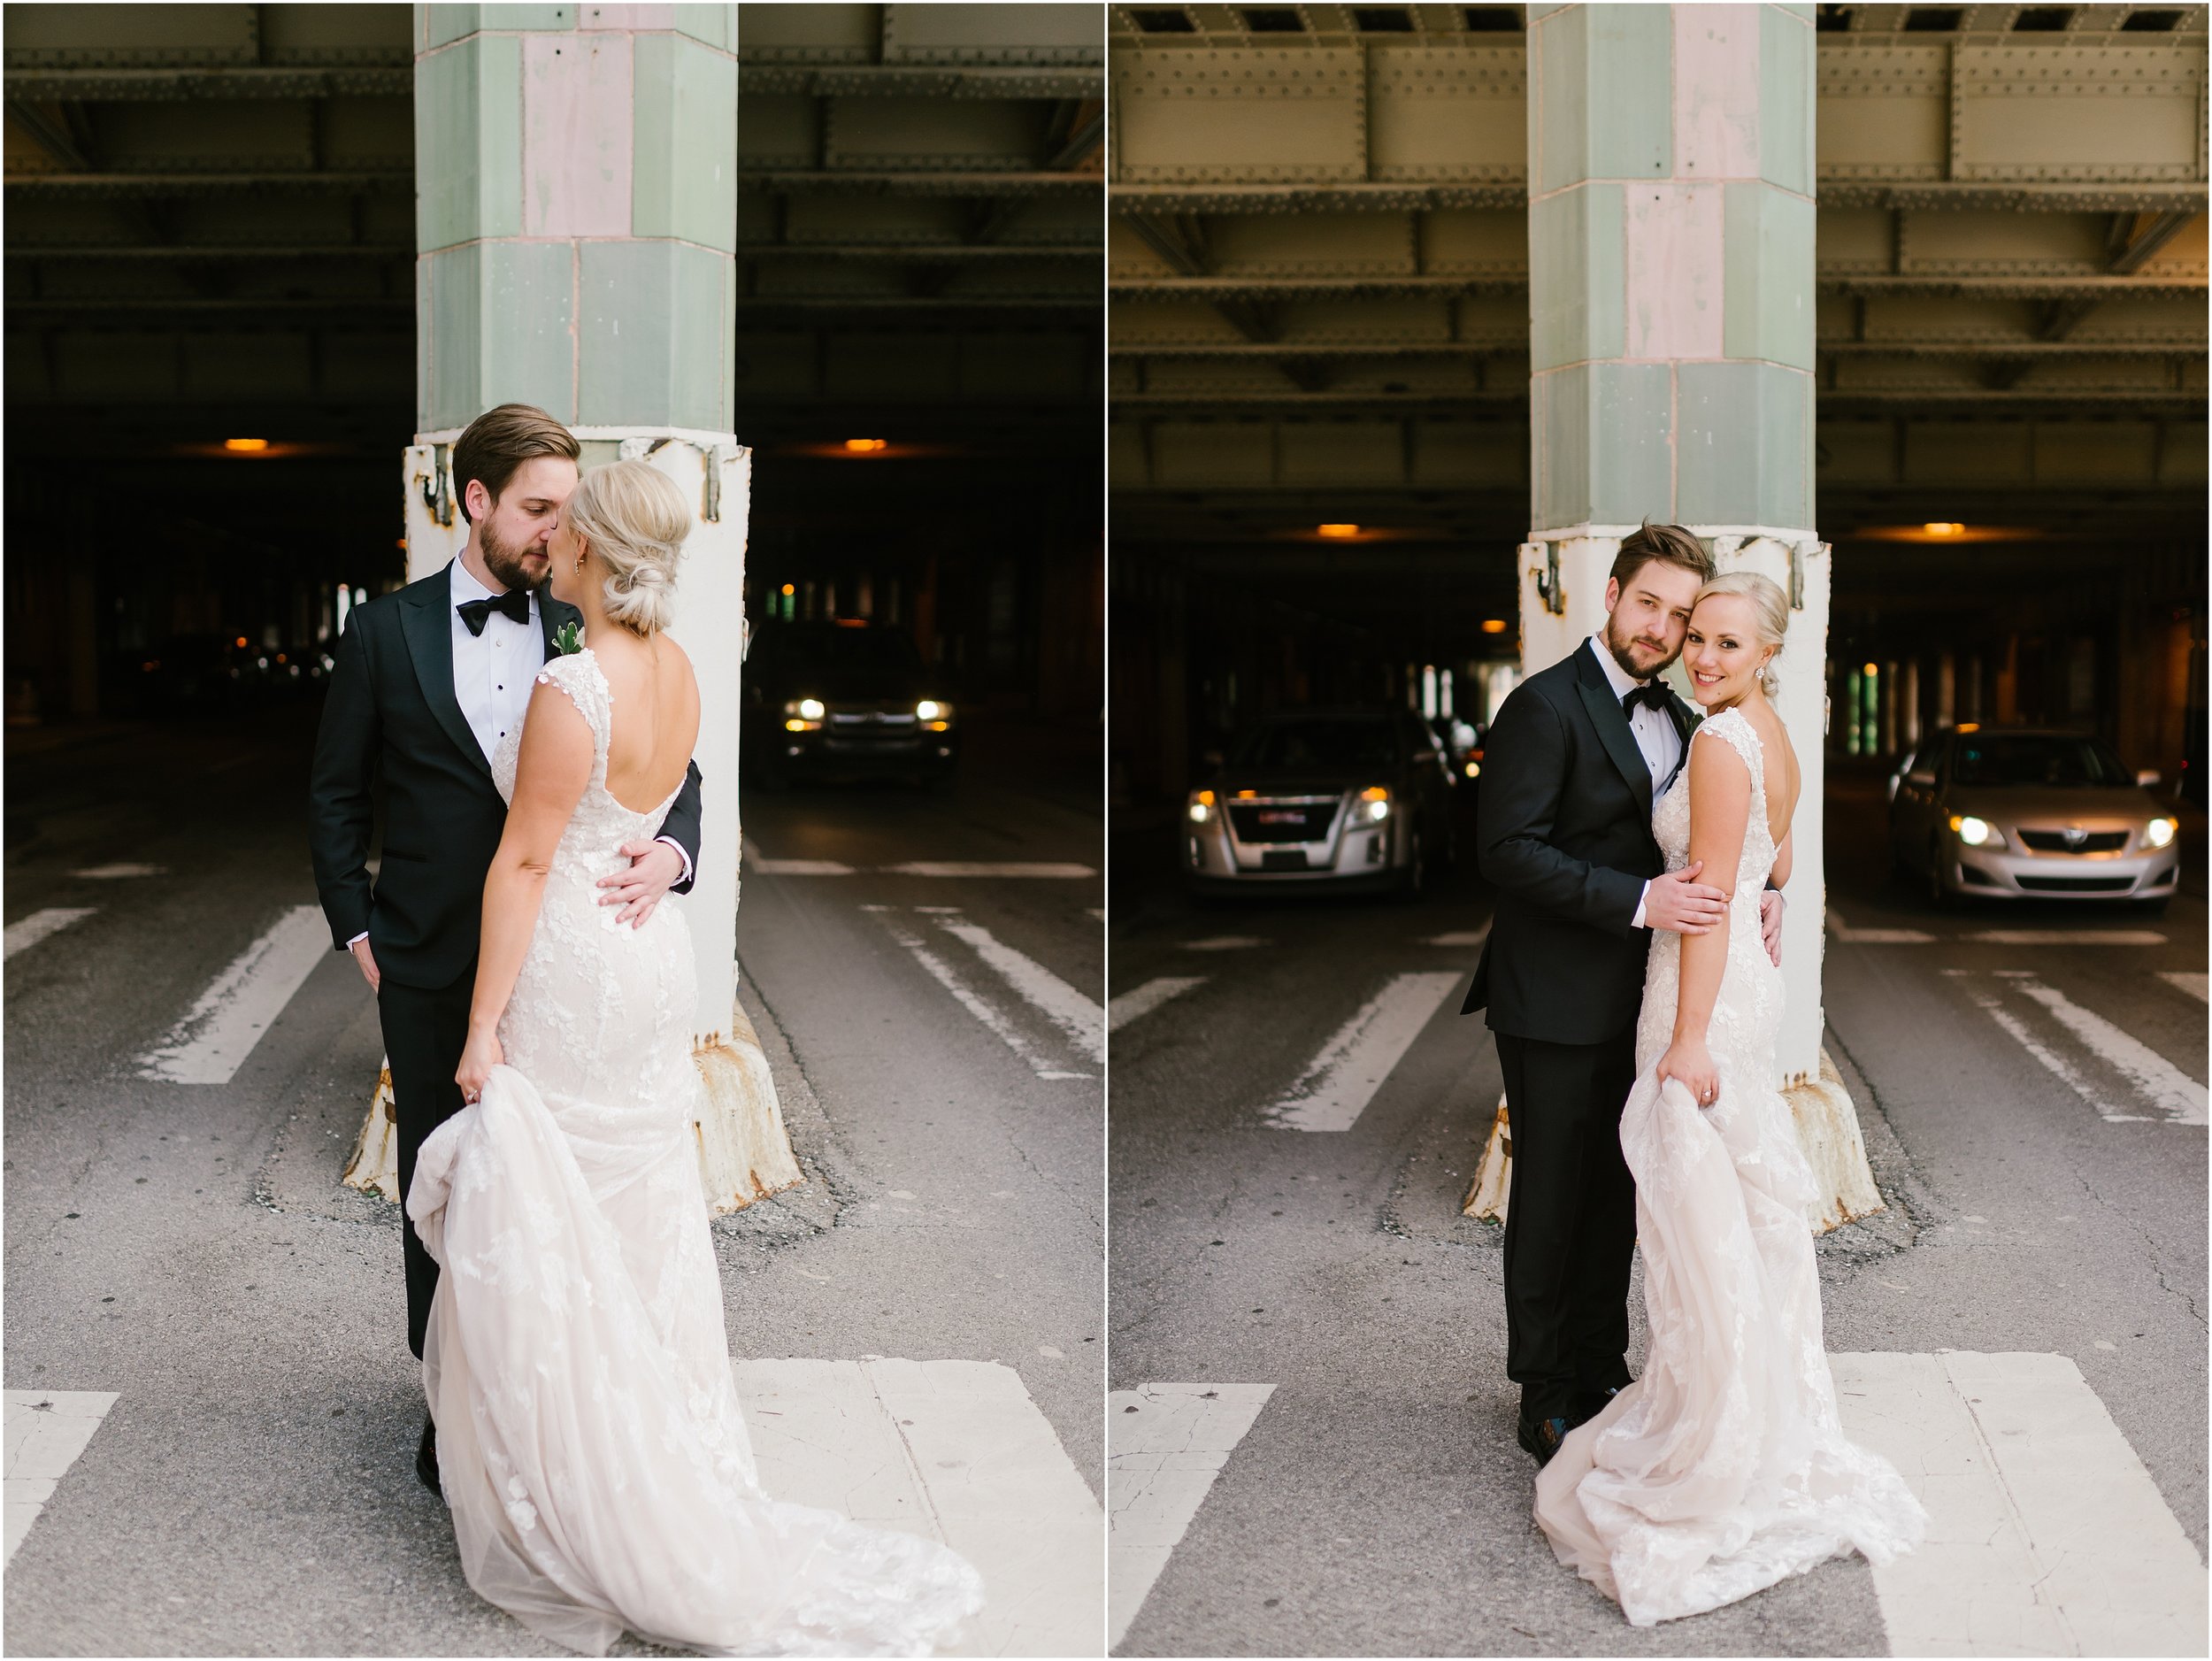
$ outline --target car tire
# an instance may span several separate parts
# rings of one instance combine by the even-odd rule
[[[1421,898],[1425,890],[1427,872],[1425,832],[1417,823],[1409,837],[1409,858],[1399,875],[1396,898],[1412,904]]]
[[[1958,896],[1951,887],[1945,873],[1945,864],[1940,842],[1932,838],[1929,847],[1929,860],[1924,880],[1924,896],[1932,910],[1945,911],[1956,909]]]

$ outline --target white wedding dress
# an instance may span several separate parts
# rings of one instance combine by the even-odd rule
[[[551,660],[539,678],[573,699],[595,734],[591,779],[555,853],[536,928],[498,1033],[504,1055],[480,1095],[423,1142],[408,1211],[441,1269],[424,1355],[442,1483],[469,1584],[545,1640],[598,1656],[625,1630],[664,1645],[728,1655],[920,1655],[948,1641],[983,1602],[980,1580],[968,1562],[933,1541],[859,1526],[833,1512],[768,1499],[760,1488],[734,1385],[693,1126],[701,1087],[690,1051],[696,973],[682,910],[664,902],[641,928],[617,923],[595,882],[626,865],[620,844],[652,835],[675,796],[649,813],[628,811],[606,788],[613,696],[595,657],[588,650]],[[492,758],[502,796],[512,799],[519,727]]]
[[[1717,1609],[1855,1549],[1878,1565],[1914,1548],[1925,1531],[1925,1512],[1893,1467],[1843,1436],[1824,1343],[1820,1296],[1809,1215],[1816,1197],[1787,1106],[1774,1085],[1783,980],[1762,946],[1759,898],[1778,852],[1769,830],[1762,743],[1747,718],[1732,708],[1704,721],[1691,741],[1730,743],[1750,770],[1750,811],[1729,911],[1726,965],[1707,1036],[1720,1085],[1715,1106],[1701,1111],[1679,1081],[1656,1082],[1655,1065],[1670,1045],[1678,1006],[1682,936],[1655,930],[1635,1045],[1639,1073],[1621,1118],[1621,1148],[1633,1176],[1649,1337],[1644,1375],[1568,1436],[1537,1477],[1535,1514],[1560,1560],[1613,1597],[1635,1626]],[[1653,831],[1671,872],[1689,861],[1688,766],[1654,806]]]

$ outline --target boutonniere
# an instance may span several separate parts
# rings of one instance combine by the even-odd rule
[[[572,655],[580,651],[584,644],[580,625],[574,621],[565,622],[555,633],[552,642],[558,655]]]

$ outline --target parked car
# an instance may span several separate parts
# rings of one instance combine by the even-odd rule
[[[948,778],[957,763],[958,734],[955,709],[903,630],[849,620],[830,623],[782,623],[764,627],[751,642],[745,665],[743,753],[760,775],[777,783],[798,777],[902,775],[925,784]]]
[[[1992,899],[2129,900],[2153,911],[2162,909],[2175,891],[2179,865],[2177,819],[2150,791],[2159,775],[2127,770],[2101,739],[2074,731],[1965,725],[1937,733],[1904,759],[1891,779],[1890,832],[1893,859],[1901,871],[1917,879],[1938,906],[1963,895]]]
[[[1448,865],[1453,853],[1452,776],[1436,736],[1420,718],[1406,710],[1314,710],[1282,711],[1249,730],[1204,784],[1188,794],[1181,864],[1186,882],[1195,892],[1232,892],[1276,887],[1393,889],[1409,899],[1423,892],[1432,870]]]

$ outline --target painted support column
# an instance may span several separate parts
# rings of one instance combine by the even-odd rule
[[[1820,812],[1825,752],[1829,550],[1813,529],[1815,22],[1810,4],[1538,4],[1528,6],[1532,476],[1531,535],[1519,552],[1524,671],[1534,672],[1563,657],[1601,624],[1606,583],[1621,540],[1645,519],[1684,525],[1710,544],[1720,569],[1756,568],[1781,584],[1793,607],[1774,703],[1791,734],[1802,775],[1783,948],[1786,1003],[1777,1063],[1815,1169],[1831,1188],[1824,1227],[1879,1208],[1852,1110],[1820,1048],[1824,899]],[[1504,1138],[1496,1134],[1468,1210],[1486,1186],[1496,1192]]]
[[[750,454],[733,437],[738,8],[733,4],[418,4],[414,9],[417,188],[417,436],[402,465],[410,581],[442,569],[467,539],[449,470],[449,446],[477,413],[505,401],[535,404],[571,427],[581,442],[583,468],[639,456],[672,477],[695,505],[671,634],[690,655],[702,684],[703,839],[691,895],[668,902],[684,906],[698,956],[695,1051],[708,1090],[698,1136],[710,1202],[726,1211],[800,1180],[757,1039],[736,1004],[735,922],[739,882],[739,692]],[[380,1091],[346,1180],[396,1195],[386,1088]]]

